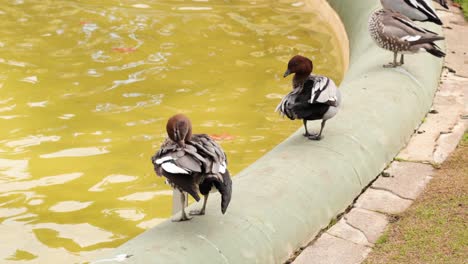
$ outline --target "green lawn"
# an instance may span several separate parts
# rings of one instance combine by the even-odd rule
[[[436,173],[424,192],[407,211],[399,215],[396,222],[389,225],[385,233],[379,238],[373,251],[364,264],[401,264],[405,263],[420,264],[463,264],[468,263],[468,168],[468,133],[466,133],[457,149]]]
[[[459,3],[462,7],[464,15],[466,20],[468,20],[468,0],[455,0],[456,3]]]

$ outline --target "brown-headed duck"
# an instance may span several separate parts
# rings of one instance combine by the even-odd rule
[[[291,74],[294,74],[292,85],[293,90],[283,98],[275,110],[280,112],[283,116],[287,116],[290,120],[302,119],[305,130],[304,136],[311,140],[320,140],[326,121],[330,119],[336,115],[339,109],[341,102],[341,94],[333,81],[325,76],[311,74],[313,69],[313,64],[311,60],[299,55],[297,55],[290,59],[287,69],[283,76],[285,77]],[[309,133],[307,127],[307,121],[322,120],[320,132],[316,134]]]
[[[158,152],[152,157],[152,161],[156,174],[160,176],[164,176],[169,184],[183,193],[189,193],[196,201],[200,201],[199,191],[204,197],[204,201],[201,210],[189,212],[192,215],[204,215],[207,201],[211,188],[214,187],[221,193],[221,211],[224,215],[231,199],[232,189],[232,183],[228,169],[226,156],[222,148],[215,141],[205,134],[192,134],[192,126],[190,120],[184,114],[178,114],[171,117],[167,122],[166,129],[168,137],[161,146]],[[183,221],[191,219],[185,214],[185,195],[182,195],[181,201],[182,205],[182,211],[180,219],[173,219],[173,221]]]

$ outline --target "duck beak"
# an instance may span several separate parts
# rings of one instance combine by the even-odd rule
[[[284,74],[283,77],[286,77],[291,74],[290,70],[288,69],[287,69]]]

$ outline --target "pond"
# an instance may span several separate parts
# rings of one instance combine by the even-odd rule
[[[283,79],[282,74],[290,57],[299,53],[314,59],[316,73],[328,75],[337,82],[341,81],[346,61],[334,27],[330,10],[321,10],[322,0],[297,1],[287,0],[276,1],[148,0],[7,0],[0,5],[0,161],[0,263],[28,260],[37,263],[68,263],[79,262],[107,249],[117,246],[169,217],[171,213],[172,192],[163,179],[155,176],[150,159],[165,137],[165,121],[175,113],[184,113],[192,119],[195,133],[208,133],[218,140],[228,155],[231,173],[235,174],[256,160],[300,127],[301,123],[282,119],[274,110],[281,97],[290,90],[290,79]]]

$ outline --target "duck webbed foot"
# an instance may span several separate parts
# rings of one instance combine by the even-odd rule
[[[309,137],[317,135],[318,134],[310,134],[307,130],[304,134],[303,132],[303,136],[309,138]]]
[[[398,54],[397,52],[394,52],[394,58],[393,62],[391,62],[382,66],[385,68],[395,68],[399,66],[403,65],[404,61],[403,57],[403,53],[400,59],[400,62],[397,62],[397,58]]]
[[[321,139],[322,138],[321,135],[317,134],[310,134],[307,138],[310,140],[315,140],[317,141]]]
[[[322,120],[321,124],[321,128],[319,133],[317,134],[312,134],[308,136],[308,139],[311,140],[317,140],[317,141],[321,139],[322,138],[321,135],[325,125],[326,121],[327,120]]]
[[[395,63],[391,62],[387,64],[384,64],[383,67],[385,68],[395,68],[402,65],[401,63]]]
[[[192,210],[190,211],[190,215],[204,215],[205,213],[206,206],[208,198],[209,193],[206,195],[204,195],[204,200],[202,208],[198,210]]]
[[[201,209],[197,210],[191,210],[189,214],[193,216],[196,215],[205,215],[205,211],[204,209]]]
[[[192,217],[188,216],[185,212],[185,210],[183,210],[180,217],[172,218],[171,221],[174,222],[178,222],[187,221],[192,219]]]

